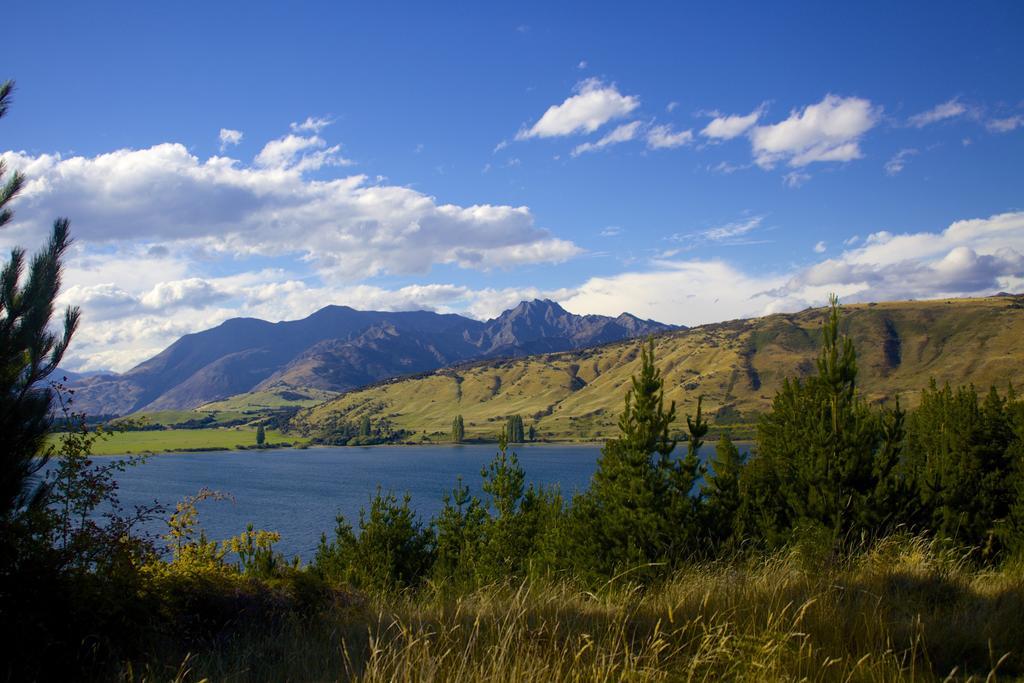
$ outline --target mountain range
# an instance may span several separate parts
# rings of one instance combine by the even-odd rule
[[[361,311],[345,306],[327,306],[300,320],[273,323],[253,318],[233,318],[213,328],[182,337],[159,354],[122,374],[79,375],[66,372],[77,410],[92,415],[124,415],[139,411],[188,409],[246,392],[266,390],[309,389],[343,392],[402,375],[420,373],[476,359],[514,357],[578,349],[674,329],[667,325],[624,313],[617,317],[572,314],[551,300],[524,301],[492,320],[480,321],[459,315],[422,311],[400,312]]]
[[[410,439],[447,439],[454,415],[463,415],[467,439],[493,439],[509,415],[519,414],[545,440],[598,440],[616,435],[624,398],[640,365],[638,342],[624,341],[598,347],[522,358],[485,360],[382,383],[344,394],[299,412],[292,421],[292,428],[310,437],[328,437],[339,424],[357,424],[364,418],[414,436]],[[903,406],[914,406],[927,383],[974,384],[982,392],[995,385],[1001,391],[1024,385],[1024,295],[1005,295],[986,298],[843,305],[842,331],[852,339],[857,353],[859,395],[873,402],[892,402],[898,397]],[[717,426],[733,424],[750,432],[758,416],[767,411],[786,378],[803,378],[815,372],[825,308],[705,325],[655,336],[655,360],[664,377],[664,402],[678,405],[674,430],[685,431],[686,415],[695,413],[698,398],[703,396],[703,410]]]

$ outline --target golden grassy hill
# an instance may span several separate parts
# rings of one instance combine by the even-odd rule
[[[639,342],[634,340],[580,351],[483,362],[391,381],[344,394],[329,402],[301,411],[292,425],[314,436],[341,421],[355,422],[368,415],[374,422],[385,417],[395,427],[444,439],[456,414],[464,416],[467,439],[494,437],[507,415],[521,413],[527,426],[535,425],[539,438],[558,440],[599,439],[614,435],[630,379],[639,367]],[[844,305],[844,329],[855,341],[859,362],[861,392],[873,401],[884,401],[899,395],[906,406],[916,404],[918,392],[933,378],[940,383],[1007,386],[1024,383],[1024,296],[1001,296],[988,298]],[[825,309],[810,309],[802,312],[712,324],[655,337],[655,358],[665,377],[666,399],[677,402],[680,428],[702,394],[706,413],[722,423],[748,423],[765,410],[785,377],[803,376],[813,372]]]

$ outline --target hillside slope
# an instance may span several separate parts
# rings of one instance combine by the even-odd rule
[[[292,427],[311,435],[327,433],[341,422],[354,422],[368,415],[374,422],[385,419],[396,429],[439,435],[446,434],[456,413],[464,416],[467,438],[492,438],[508,414],[521,414],[545,439],[594,439],[613,435],[630,378],[639,369],[638,341],[625,341],[580,351],[478,363],[389,382],[345,394],[329,402],[298,413]],[[941,383],[973,383],[981,387],[1024,383],[1024,296],[869,304],[844,306],[844,327],[856,342],[862,394],[876,402],[899,396],[906,406],[916,403],[918,391],[932,378]],[[655,337],[656,360],[665,377],[666,399],[678,403],[680,429],[700,394],[705,396],[705,411],[722,422],[749,420],[769,407],[784,378],[804,376],[814,371],[824,308],[735,321],[666,333]]]

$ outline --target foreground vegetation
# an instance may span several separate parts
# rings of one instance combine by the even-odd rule
[[[485,586],[457,596],[436,585],[415,594],[388,595],[341,592],[312,612],[297,607],[291,588],[279,589],[296,611],[281,613],[272,628],[245,628],[215,640],[220,646],[184,654],[180,645],[121,668],[122,680],[178,680],[537,681],[790,680],[859,681],[999,680],[1024,675],[1024,629],[1019,628],[1024,602],[1024,574],[1018,566],[980,573],[962,558],[920,538],[894,537],[840,563],[824,548],[803,545],[756,560],[734,560],[692,565],[645,589],[624,575],[594,592],[572,582],[534,579]]]

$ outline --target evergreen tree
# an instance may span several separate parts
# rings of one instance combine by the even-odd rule
[[[998,537],[1007,524],[1016,495],[1016,443],[1020,440],[1014,428],[1013,404],[1001,397],[993,387],[982,402],[973,386],[953,390],[948,384],[940,389],[933,383],[922,393],[920,405],[909,417],[907,435],[907,467],[917,486],[923,509],[924,525],[945,538],[980,549],[984,556],[993,557],[999,548]]]
[[[451,495],[445,497],[445,506],[434,524],[437,534],[437,564],[434,575],[460,584],[470,579],[477,585],[524,575],[530,563],[538,554],[540,537],[548,532],[562,508],[560,496],[555,491],[526,485],[524,472],[515,453],[509,451],[506,437],[503,433],[499,438],[499,450],[489,465],[481,471],[482,488],[487,496],[485,503],[469,494],[468,488],[459,480]]]
[[[681,462],[670,457],[677,442],[668,435],[676,414],[674,402],[665,410],[662,377],[654,362],[653,341],[641,348],[641,368],[625,398],[625,408],[619,420],[620,436],[605,443],[589,490],[574,499],[565,543],[568,562],[580,573],[607,577],[626,569],[634,570],[634,578],[643,578],[655,572],[651,565],[670,562],[689,552],[688,542],[696,538],[696,521],[691,513],[694,509],[690,495],[697,469],[696,449],[707,428],[701,414],[689,421],[694,437],[694,450]]]
[[[384,592],[414,587],[424,579],[433,563],[433,536],[429,528],[424,528],[411,508],[409,494],[405,494],[401,504],[393,493],[384,494],[379,487],[371,502],[369,510],[361,509],[359,515],[359,535],[354,534],[352,528],[340,514],[336,519],[335,539],[330,543],[324,535],[314,558],[313,569],[322,576],[333,580],[350,582],[360,587]]]
[[[465,435],[464,421],[462,415],[460,414],[453,419],[452,428],[452,441],[455,443],[463,443]]]
[[[24,283],[25,253],[21,248],[13,248],[9,260],[0,272],[0,434],[3,441],[0,450],[0,520],[8,518],[24,507],[41,505],[45,501],[46,488],[36,476],[47,462],[42,448],[51,425],[50,408],[54,398],[52,389],[41,384],[60,362],[78,324],[78,308],[70,308],[65,312],[62,331],[56,333],[49,330],[55,301],[60,288],[63,257],[70,243],[68,219],[55,220],[48,245],[32,258]],[[17,171],[4,181],[5,169],[0,164],[0,226],[9,222],[13,214],[7,205],[22,187],[24,179]],[[14,84],[9,81],[0,86],[0,118],[6,113]]]
[[[537,437],[537,431],[535,425],[531,424],[528,429],[527,436],[528,440],[531,442],[535,441]]]
[[[359,436],[365,438],[371,436],[372,431],[370,418],[367,416],[363,416],[360,421]]]
[[[525,441],[525,437],[524,424],[521,415],[509,415],[506,421],[505,434],[509,443],[521,443]]]
[[[744,459],[728,435],[723,433],[716,445],[716,455],[711,460],[707,478],[702,488],[705,504],[705,520],[704,531],[718,548],[740,540],[737,534],[737,517],[739,513],[741,501],[740,478],[744,463]]]
[[[758,431],[758,457],[766,462],[754,470],[761,485],[780,487],[781,498],[770,491],[750,492],[772,508],[752,511],[748,517],[762,523],[823,529],[837,541],[850,532],[876,533],[880,525],[892,524],[892,502],[889,498],[889,480],[898,461],[901,430],[883,430],[884,415],[872,410],[856,391],[857,365],[852,339],[840,333],[840,310],[837,297],[831,296],[828,316],[823,326],[823,344],[817,363],[817,374],[804,381],[787,379],[773,401],[772,410],[761,418]],[[783,528],[762,528],[762,537],[778,537]]]
[[[476,496],[472,496],[460,476],[453,491],[443,497],[444,506],[433,524],[436,540],[436,558],[433,570],[434,578],[451,582],[456,589],[473,585],[477,576],[484,542],[484,529],[489,518],[486,508]]]
[[[266,438],[264,425],[260,424],[257,428],[256,437],[256,442],[257,446],[264,446]]]

